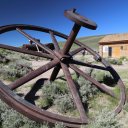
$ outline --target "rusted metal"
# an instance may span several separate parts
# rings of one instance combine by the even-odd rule
[[[65,16],[74,22],[74,25],[68,37],[67,35],[66,35],[48,28],[41,27],[37,26],[29,25],[18,24],[2,26],[0,28],[0,34],[6,33],[7,32],[16,30],[26,37],[26,38],[30,40],[30,44],[25,45],[26,49],[22,48],[18,48],[13,46],[9,46],[4,44],[0,44],[0,48],[2,48],[18,52],[50,59],[51,62],[50,62],[20,78],[9,85],[8,86],[0,82],[0,98],[6,102],[9,105],[15,109],[29,118],[39,122],[47,121],[51,123],[61,122],[65,125],[69,127],[77,128],[81,126],[82,124],[86,124],[88,123],[88,119],[86,115],[85,109],[82,103],[79,93],[70,73],[69,68],[69,67],[72,69],[84,78],[92,83],[98,88],[107,94],[115,98],[115,95],[113,91],[108,88],[104,85],[101,84],[93,78],[85,73],[75,65],[79,65],[92,68],[99,70],[102,70],[110,72],[120,89],[120,96],[118,106],[114,109],[114,113],[118,114],[121,111],[126,100],[126,94],[125,87],[121,79],[117,73],[104,59],[100,57],[100,55],[84,44],[76,40],[75,39],[81,27],[81,26],[86,27],[86,28],[95,30],[98,27],[95,23],[84,17],[75,12],[77,10],[74,9],[70,10],[66,10],[64,13]],[[70,90],[75,104],[77,109],[78,109],[80,116],[80,118],[67,117],[67,116],[60,115],[43,110],[23,99],[14,93],[13,93],[15,89],[21,86],[29,81],[51,69],[53,67],[53,71],[49,79],[50,81],[54,81],[56,78],[61,68],[62,68],[63,71]],[[43,44],[37,39],[31,36],[24,31],[25,30],[32,30],[37,31],[44,32],[49,34],[52,40],[53,45],[55,49],[52,49],[48,46]],[[88,63],[83,62],[73,59],[73,56],[80,52],[80,51],[85,50],[93,56],[95,60],[101,62],[104,66],[93,65]],[[63,48],[61,50],[57,41],[56,36],[66,39],[66,42]],[[78,48],[72,51],[70,51],[71,47],[72,47],[73,43],[77,44]],[[43,52],[45,51],[46,53]]]
[[[64,46],[63,50],[63,54],[67,54],[69,51],[77,35],[79,31],[81,26],[80,26],[76,24],[74,24],[73,28]]]
[[[59,45],[52,31],[48,32],[50,33],[52,40],[53,43],[56,51],[59,51],[60,49]]]
[[[56,66],[52,72],[52,73],[49,79],[50,81],[54,81],[56,78],[61,68],[60,64],[56,65]]]
[[[80,115],[82,122],[83,123],[87,123],[88,121],[85,110],[80,97],[77,89],[75,84],[74,83],[69,70],[67,65],[63,63],[61,63],[61,66],[65,75],[65,77],[67,80],[67,82],[68,84],[72,95],[75,103],[80,114]]]
[[[95,30],[97,27],[96,23],[82,16],[75,12],[76,10],[77,9],[72,9],[70,10],[66,10],[64,13],[65,16],[77,24],[79,24],[79,25],[89,29]]]
[[[81,47],[79,48],[78,48],[68,53],[72,56],[76,54],[85,49],[86,48]]]
[[[49,53],[47,52],[40,47],[35,44],[25,44],[21,47],[24,49],[29,50],[36,51],[44,53]],[[47,43],[49,44],[45,44],[45,46],[52,50],[56,49],[55,48],[53,44],[51,43]]]
[[[90,63],[87,63],[83,62],[73,59],[71,59],[70,62],[71,63],[82,66],[90,67],[91,68],[103,70],[108,71],[108,69],[102,66],[94,65]]]

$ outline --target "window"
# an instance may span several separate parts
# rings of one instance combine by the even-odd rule
[[[108,52],[108,46],[103,46],[103,52]]]

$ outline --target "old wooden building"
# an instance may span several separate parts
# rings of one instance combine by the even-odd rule
[[[125,34],[119,34],[107,35],[100,40],[99,43],[99,52],[102,57],[106,57],[119,58],[123,56],[124,56],[128,57],[128,33],[123,33]]]

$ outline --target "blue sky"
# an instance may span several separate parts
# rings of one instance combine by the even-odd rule
[[[98,26],[97,30],[91,30],[83,28],[81,28],[80,33],[79,31],[78,37],[87,36],[100,35],[114,33],[123,33],[128,32],[128,4],[128,0],[0,0],[0,26],[11,24],[31,24],[45,27],[54,29],[68,35],[73,25],[73,22],[72,22],[65,17],[63,13],[65,9],[67,9],[76,8],[78,13],[89,18],[90,19],[96,22]],[[0,43],[3,43],[11,45],[16,45],[18,46],[20,44],[27,43],[27,41],[23,36],[18,33],[14,32],[10,32],[12,33],[8,33],[2,34],[0,36]],[[45,38],[43,37],[42,41],[43,43],[47,42],[51,42],[50,41],[47,37]],[[41,34],[36,33],[37,39]]]

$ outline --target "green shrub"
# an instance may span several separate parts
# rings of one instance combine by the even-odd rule
[[[22,126],[24,122],[23,123],[23,119],[21,115],[12,109],[6,109],[6,111],[5,112],[1,114],[2,123],[2,127],[5,128],[17,128]]]
[[[16,128],[22,126],[23,123],[21,115],[12,109],[9,108],[5,103],[0,100],[0,120],[1,128]]]
[[[2,56],[6,56],[10,54],[11,54],[15,53],[13,52],[12,51],[0,48],[0,53]]]
[[[32,71],[31,64],[25,61],[21,61],[17,60],[14,62],[10,62],[9,64],[4,66],[5,65],[0,66],[2,67],[0,70],[1,77],[4,79],[10,80],[14,80],[23,76],[29,72]]]
[[[59,123],[61,124],[56,123],[55,126],[51,126],[47,124],[49,123],[44,122],[42,125],[42,123],[38,123],[29,119],[26,117],[25,117],[19,113],[14,110],[10,108],[4,103],[0,100],[0,128],[66,128],[62,125],[64,124]]]
[[[91,75],[94,79],[100,82],[103,82],[104,77],[106,74],[106,72],[99,70],[101,71],[97,70],[93,70],[92,74]]]
[[[92,74],[91,75],[95,80],[101,83],[103,83],[109,86],[114,86],[116,83],[114,79],[111,74],[104,71],[93,70]]]
[[[0,100],[0,126],[2,123],[2,118],[1,117],[2,113],[4,113],[6,111],[7,107],[7,105],[3,102]]]
[[[25,54],[12,51],[0,48],[0,55],[4,56],[5,57],[10,60],[15,60],[21,58],[23,60],[29,60],[34,59],[35,60],[44,59],[41,57],[30,55]]]
[[[55,128],[66,128],[63,124],[63,123],[58,124],[60,123],[56,123],[55,126]]]
[[[127,101],[124,107],[124,110],[128,112],[128,103]]]
[[[28,58],[28,55],[22,54],[20,52],[20,54],[13,51],[6,50],[4,49],[0,49],[0,54],[1,52],[0,57],[0,76],[2,79],[11,80],[13,81],[14,80],[25,75],[27,73],[32,70],[31,65],[32,64],[28,62],[27,59],[24,58]]]
[[[122,65],[123,63],[122,59],[120,59],[108,58],[107,60],[110,64],[117,65]]]
[[[121,58],[120,56],[120,60],[124,61],[128,61],[128,58],[126,56],[122,56]]]
[[[49,83],[44,85],[42,89],[42,93],[45,95],[47,95],[54,98],[57,96],[55,95],[59,95],[68,93],[68,91],[66,83],[61,82],[63,83],[56,82],[52,82],[54,83]]]
[[[51,97],[47,95],[48,96],[44,96],[40,99],[39,104],[39,106],[44,109],[47,108],[48,108],[53,105],[53,98],[51,98]]]
[[[31,58],[31,55],[21,54],[20,57],[22,60],[28,60],[28,62]]]
[[[49,128],[48,125],[44,123],[45,124],[38,123],[29,119],[26,117],[25,117],[19,113],[12,109],[9,109],[7,110],[3,113],[1,117],[2,117],[2,128]]]
[[[30,60],[44,60],[44,58],[36,56],[23,54],[20,54],[20,57],[21,59],[29,61]]]
[[[104,109],[97,113],[97,114],[94,120],[93,119],[87,127],[88,128],[121,128],[121,126],[118,121],[114,114],[113,115],[110,111],[109,113],[109,110],[105,108],[106,109]]]
[[[78,82],[78,83],[80,86],[79,91],[82,98],[82,102],[84,103],[88,103],[86,102],[91,98],[96,94],[97,94],[98,90],[97,88],[88,81],[83,78],[84,77],[79,77]]]
[[[1,99],[0,101],[0,114],[5,111],[6,111],[7,106]]]
[[[61,82],[63,83],[56,82],[52,82],[54,83],[48,83],[44,85],[43,84],[42,90],[42,94],[43,94],[41,99],[40,102],[41,106],[44,107],[49,107],[53,105],[55,99],[56,99],[61,95],[63,95],[68,94],[68,90],[65,83]]]
[[[0,64],[5,64],[9,63],[10,60],[6,57],[2,55],[0,55]]]
[[[73,101],[73,100],[69,94],[67,94],[59,96],[57,99],[56,98],[54,104],[55,104],[58,111],[62,113],[66,113],[70,111],[70,112],[74,110],[75,110],[75,105]]]
[[[75,110],[75,105],[72,98],[70,93],[67,87],[66,83],[62,83],[54,82],[55,83],[48,84],[43,86],[42,90],[42,94],[43,94],[41,103],[43,107],[48,106],[53,104],[55,105],[57,110],[62,113],[65,113],[70,112]],[[94,97],[93,96],[97,94],[98,90],[95,86],[93,86],[90,82],[85,80],[84,78],[80,77],[74,82],[78,83],[79,87],[78,89],[83,103],[86,104],[90,98]],[[49,101],[50,98],[50,103]]]

